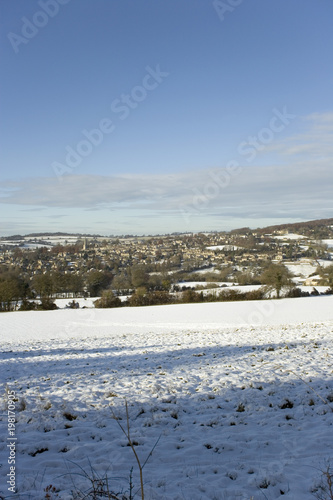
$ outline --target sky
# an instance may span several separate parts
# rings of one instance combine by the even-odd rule
[[[333,4],[330,0],[102,0],[0,0],[0,138],[0,236],[36,232],[67,232],[109,235],[138,234],[164,234],[173,232],[224,231],[240,227],[263,227],[268,225],[333,217],[333,59]]]

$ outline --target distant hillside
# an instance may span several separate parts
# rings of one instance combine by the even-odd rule
[[[328,218],[303,222],[299,222],[269,226],[253,230],[248,227],[237,228],[230,231],[213,231],[213,233],[217,232],[226,234],[229,233],[235,235],[249,235],[255,231],[257,234],[268,234],[279,231],[286,231],[290,233],[294,232],[300,234],[317,239],[326,239],[333,238],[333,218]],[[75,238],[79,239],[86,238],[106,238],[106,235],[94,234],[71,233],[61,232],[45,232],[43,233],[32,233],[25,235],[15,235],[4,237],[0,237],[0,240],[13,241],[28,239],[62,238]],[[183,235],[187,233],[170,233],[172,234],[158,235],[161,236],[172,236]],[[127,235],[119,236],[118,234],[117,238],[122,237],[129,237],[132,235]]]
[[[74,233],[56,232],[54,233],[51,232],[47,233],[31,233],[25,236],[28,237],[33,237],[37,238],[46,237],[95,237],[102,237],[98,234],[90,234]]]
[[[9,241],[21,240],[30,238],[31,239],[55,238],[71,238],[75,237],[77,238],[92,237],[90,238],[103,237],[98,234],[88,234],[76,233],[54,232],[45,232],[43,233],[32,233],[24,235],[14,235],[10,236],[2,237],[0,239],[4,239]]]
[[[291,233],[293,232],[307,236],[312,236],[316,238],[328,238],[333,236],[333,218],[329,218],[329,219],[311,220],[312,221],[293,223],[276,225],[272,226],[268,226],[264,228],[259,228],[255,231],[260,234],[271,233],[278,231],[286,230]]]

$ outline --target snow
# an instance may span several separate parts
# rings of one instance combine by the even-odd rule
[[[287,240],[300,240],[307,239],[307,238],[301,235],[296,234],[292,233],[286,233],[288,234],[280,235],[276,235],[272,236],[276,239]]]
[[[192,281],[188,282],[179,282],[177,283],[180,288],[185,287],[196,289],[196,287],[201,287],[197,291],[205,293],[213,293],[218,294],[222,291],[227,289],[232,290],[236,290],[240,292],[248,292],[255,291],[261,289],[264,285],[240,285],[234,284],[230,282],[209,282]],[[306,280],[300,276],[293,278],[295,286],[303,291],[309,293],[313,292],[314,286],[312,285],[305,285],[299,284]],[[330,286],[319,285],[318,287],[316,284],[315,289],[320,293],[326,293]],[[268,295],[271,297],[276,297],[276,293],[273,291]],[[61,308],[60,301],[59,300],[57,303]]]
[[[325,239],[323,240],[322,240],[324,244],[325,244],[329,247],[333,247],[333,239]]]
[[[108,475],[110,489],[117,492],[128,489],[128,475],[132,466],[135,491],[139,486],[138,471],[134,456],[111,411],[126,425],[125,397],[128,403],[132,439],[137,442],[136,451],[143,462],[157,441],[152,454],[144,468],[146,498],[159,500],[268,499],[309,500],[314,498],[311,491],[320,479],[320,469],[333,454],[333,405],[326,398],[333,399],[332,368],[333,296],[262,301],[177,305],[103,310],[89,309],[4,313],[0,315],[1,338],[0,371],[3,384],[0,421],[1,435],[5,437],[0,447],[0,460],[3,478],[9,473],[7,440],[8,428],[6,389],[16,393],[16,484],[19,494],[15,498],[45,499],[48,484],[60,491],[50,498],[75,499],[78,491],[87,492],[90,486],[83,473]],[[12,497],[3,479],[0,485],[0,496]]]
[[[295,274],[294,275],[306,278],[308,277],[316,271],[318,267],[318,263],[314,261],[310,262],[298,261],[299,262],[291,263],[285,263],[285,265],[291,273]]]
[[[47,236],[38,238],[28,237],[28,236],[21,239],[13,240],[0,240],[1,245],[15,246],[19,246],[23,248],[33,249],[45,247],[51,247],[55,245],[62,244],[62,245],[67,244],[76,244],[79,238],[76,236]]]
[[[298,260],[300,261],[292,262],[285,262],[284,265],[288,268],[290,272],[297,276],[305,278],[310,277],[314,273],[315,273],[319,266],[323,267],[327,267],[333,264],[331,260],[325,260],[321,259],[317,260],[303,259]]]
[[[40,248],[44,248],[51,245],[50,243],[46,242],[42,244],[40,243],[26,243],[21,246],[24,248],[33,249]]]
[[[215,273],[217,274],[221,271],[217,270],[214,266],[210,266],[212,267],[197,270],[195,271],[190,272],[189,274],[198,274]]]
[[[78,303],[80,308],[93,308],[94,306],[94,302],[102,297],[100,297],[99,295],[99,297],[79,298],[67,298],[57,299],[54,301],[57,306],[58,307],[62,309],[67,307],[69,303],[74,302]]]
[[[318,262],[319,265],[325,268],[326,267],[333,265],[333,260],[327,260],[319,259]]]
[[[231,251],[236,250],[240,247],[234,245],[226,244],[228,245],[225,244],[221,245],[215,245],[206,247],[207,249],[212,250],[224,250]]]
[[[181,288],[184,287],[194,288],[198,286],[208,287],[213,284],[214,285],[218,286],[216,287],[222,286],[222,283],[227,283],[225,282],[215,282],[197,281],[180,281],[175,284]],[[232,283],[228,282],[229,285],[232,285],[230,284]]]
[[[0,245],[15,246],[17,246],[19,243],[16,241],[1,240],[3,239],[0,240]]]
[[[78,236],[41,236],[40,240],[44,241],[49,244],[56,245],[60,244],[61,245],[66,243],[69,244],[74,244],[81,238]],[[26,237],[24,239],[29,241],[33,238]]]

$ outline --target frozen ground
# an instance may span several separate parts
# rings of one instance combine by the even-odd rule
[[[128,492],[128,475],[132,466],[135,489],[139,486],[137,468],[133,454],[111,411],[126,423],[124,401],[128,401],[132,439],[137,443],[136,450],[143,462],[159,438],[158,443],[144,469],[146,499],[166,500],[233,499],[278,499],[311,500],[326,459],[333,458],[333,370],[332,366],[333,336],[333,296],[257,302],[198,304],[103,310],[90,309],[5,313],[0,315],[1,341],[0,367],[2,390],[0,430],[3,437],[0,453],[1,474],[0,497],[31,499],[73,499],[89,490],[89,481],[84,477],[83,470],[92,477],[91,467],[101,476],[108,474],[110,490]],[[12,390],[15,394],[16,425],[15,430],[15,480],[19,494],[10,493],[5,478],[9,471],[8,459],[12,437],[8,434],[8,402]],[[57,492],[46,493],[47,486],[52,485]]]

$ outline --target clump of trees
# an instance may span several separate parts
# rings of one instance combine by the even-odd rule
[[[293,276],[290,272],[287,267],[282,264],[278,264],[270,263],[266,268],[260,276],[260,280],[263,285],[265,285],[265,289],[269,292],[274,290],[276,293],[276,297],[280,299],[281,291],[285,288],[291,289],[294,285],[292,281]]]
[[[322,284],[330,287],[330,291],[331,289],[333,292],[333,264],[331,265],[320,269],[320,271],[319,271],[322,278]]]
[[[50,298],[42,298],[40,302],[41,303],[38,303],[34,301],[23,299],[21,304],[19,308],[19,311],[43,310],[54,310],[58,309],[57,305],[55,303],[54,299]]]
[[[265,298],[265,291],[263,288],[259,288],[261,289],[253,290],[246,292],[235,289],[227,289],[222,291],[219,295],[219,300],[222,301],[228,301],[251,300],[261,300]]]
[[[256,273],[246,270],[248,271],[239,271],[235,273],[235,281],[240,285],[256,285],[261,284],[260,278],[259,277],[254,274]]]
[[[58,294],[75,296],[84,294],[84,279],[79,275],[74,273],[48,272],[41,274],[35,274],[30,278],[22,274],[20,269],[2,267],[0,270],[0,311],[7,311],[16,310],[20,304],[19,310],[28,310],[43,309],[41,310],[55,309],[54,299]],[[37,298],[41,300],[38,304],[33,301]]]
[[[20,275],[18,270],[12,270],[2,269],[2,272],[0,272],[0,311],[8,311],[15,310],[19,301],[25,299],[29,294],[29,285]]]
[[[88,293],[89,293],[91,297],[95,297],[100,295],[103,289],[104,290],[111,284],[113,277],[112,273],[107,271],[97,270],[93,270],[89,272],[85,275],[86,289]]]
[[[95,308],[112,308],[121,307],[122,303],[119,297],[115,296],[113,292],[110,290],[106,290],[102,292],[102,294],[101,298],[94,301],[94,304]]]
[[[180,303],[192,303],[215,302],[243,301],[246,300],[261,300],[265,298],[265,292],[263,288],[257,290],[253,290],[246,292],[231,288],[227,288],[222,290],[217,293],[208,293],[204,294],[202,290],[199,294],[193,290],[187,290],[182,293],[180,299]]]
[[[59,294],[76,296],[82,294],[84,289],[84,283],[83,279],[80,275],[72,273],[47,272],[42,274],[37,274],[33,276],[30,285],[31,290],[35,296],[42,298],[48,298],[56,296]]]
[[[175,296],[165,291],[149,291],[143,287],[139,287],[132,296],[128,298],[125,304],[132,307],[135,306],[163,305],[172,304],[179,302],[178,301]]]

